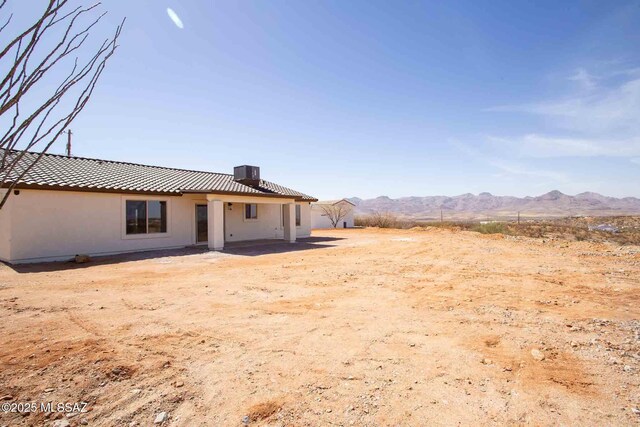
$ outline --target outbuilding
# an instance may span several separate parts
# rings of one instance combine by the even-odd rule
[[[311,225],[312,229],[343,228],[350,228],[354,226],[354,212],[355,204],[348,200],[344,199],[319,201],[311,203]]]
[[[0,260],[13,263],[70,259],[76,254],[99,255],[200,245],[216,250],[223,250],[226,242],[267,239],[280,239],[291,242],[311,235],[311,204],[316,198],[260,178],[260,168],[245,165],[236,167],[233,174],[206,172],[45,153],[16,183],[15,188],[0,212]],[[26,152],[20,162],[30,166],[40,153]],[[7,159],[15,159],[19,152],[10,152]],[[0,190],[0,195],[6,194],[7,188]],[[18,168],[12,172],[17,175],[22,171]],[[5,182],[13,180],[10,175]]]

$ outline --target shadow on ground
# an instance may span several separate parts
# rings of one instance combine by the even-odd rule
[[[20,264],[4,264],[17,273],[33,273],[80,269],[94,266],[116,264],[144,260],[191,256],[210,252],[206,246],[192,246],[183,248],[158,250],[103,256],[92,257],[90,262],[78,264],[72,261],[66,261]],[[312,237],[308,238],[298,239],[296,243],[288,243],[281,240],[263,240],[240,242],[229,242],[225,244],[225,249],[219,253],[238,256],[255,256],[327,248],[336,246],[332,242],[345,239],[333,237]]]
[[[280,240],[255,241],[227,243],[223,252],[224,253],[242,256],[258,256],[268,254],[292,252],[305,250],[326,248],[336,246],[328,243],[341,240],[345,238],[329,237],[312,237],[297,240],[296,243],[288,243]]]

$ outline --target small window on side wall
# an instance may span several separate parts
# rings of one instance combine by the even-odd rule
[[[295,206],[295,216],[296,226],[300,226],[301,224],[301,205],[297,204]]]
[[[257,204],[245,204],[245,219],[256,219],[258,218],[257,213]]]

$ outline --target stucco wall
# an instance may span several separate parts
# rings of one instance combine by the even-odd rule
[[[325,214],[321,207],[312,205],[311,210],[311,221],[313,229],[321,229],[334,228],[330,220]],[[348,227],[354,227],[354,215],[353,210],[344,218],[342,218],[336,228],[343,228],[346,221]]]
[[[244,211],[245,208],[243,203],[232,203],[230,208],[225,202],[225,240],[230,242],[257,239],[280,239],[284,237],[284,229],[282,225],[282,205],[278,204],[258,204],[258,218],[255,220],[244,220]],[[296,228],[296,236],[301,238],[310,236],[310,216],[309,203],[298,203],[301,207],[301,225]]]
[[[76,254],[101,254],[183,246],[195,243],[194,199],[187,197],[144,197],[103,193],[29,190],[21,190],[21,194],[13,199],[11,256],[12,260],[29,260],[41,258],[49,259],[70,257]],[[127,236],[124,232],[124,204],[127,199],[167,200],[168,221],[166,234],[156,234]]]
[[[12,196],[10,210],[0,209],[0,258],[14,262],[66,259],[80,253],[94,255],[188,246],[196,243],[195,204],[207,204],[205,195],[190,195],[163,197],[81,192],[33,190],[21,190],[20,196]],[[233,203],[230,211],[225,202],[225,233],[227,241],[232,241],[283,237],[280,204],[260,204],[258,210],[258,220],[254,222],[244,221],[243,203]],[[166,234],[126,235],[124,228],[124,206],[127,199],[152,200],[167,200],[168,221]],[[302,203],[302,223],[297,232],[298,237],[308,237],[310,233],[310,212],[308,203]],[[12,221],[5,221],[9,213]],[[7,235],[11,235],[10,246]]]
[[[10,250],[11,228],[11,209],[13,200],[10,196],[6,203],[0,211],[0,260],[7,261],[11,259]],[[7,190],[0,189],[0,198],[3,197]]]
[[[297,238],[301,238],[310,237],[311,233],[311,210],[310,203],[306,202],[302,203],[298,203],[301,205],[301,223],[300,227],[297,227]]]
[[[244,220],[244,213],[245,205],[242,203],[232,203],[230,210],[227,203],[225,203],[225,240],[229,242],[256,239],[271,239],[283,237],[283,229],[281,225],[281,205],[271,204],[257,204],[257,214],[258,218],[254,220]]]

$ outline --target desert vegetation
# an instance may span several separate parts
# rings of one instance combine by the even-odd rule
[[[576,241],[611,242],[623,245],[640,245],[640,216],[586,217],[574,217],[539,219],[529,219],[521,221],[419,221],[401,218],[396,214],[389,212],[375,212],[369,215],[355,217],[355,226],[404,229],[436,227],[444,229],[474,231],[484,234],[499,234],[537,238],[550,238]],[[615,232],[599,230],[593,228],[601,224],[607,224],[616,230]]]

